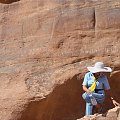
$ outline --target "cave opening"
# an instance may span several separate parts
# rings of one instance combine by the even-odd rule
[[[51,94],[49,94],[46,98],[39,101],[31,101],[22,113],[21,116],[22,117],[18,120],[75,120],[80,118],[84,116],[85,114],[85,103],[82,97],[83,90],[82,89],[82,79],[77,79],[79,78],[78,75],[75,75],[74,77],[68,80],[63,84],[59,86],[56,87]],[[106,99],[103,105],[104,105],[104,112],[105,112],[109,109],[114,107],[113,104],[109,104],[108,101],[108,99]],[[110,79],[111,88],[113,88],[116,86],[117,82],[117,81],[113,85],[111,81],[113,81],[113,77],[117,76],[115,74],[115,76],[113,75]],[[116,92],[114,88],[113,90],[113,93],[114,95],[119,93],[119,90],[117,91]],[[115,96],[114,96],[116,100],[119,97]],[[120,74],[117,73],[118,78]]]
[[[82,80],[78,80],[77,76],[74,76],[72,79],[68,80],[63,84],[59,86],[56,87],[51,94],[49,94],[46,98],[39,101],[30,102],[26,108],[23,112],[21,118],[18,120],[75,120],[84,116],[85,106],[84,102],[82,98],[82,95],[83,91],[81,86],[82,82]]]
[[[19,0],[0,0],[0,3],[5,4],[12,4],[10,3],[21,1]]]

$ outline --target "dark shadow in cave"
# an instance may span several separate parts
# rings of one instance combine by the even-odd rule
[[[21,117],[20,120],[76,120],[76,119],[81,117],[84,116],[85,106],[84,102],[81,95],[82,95],[83,92],[82,87],[82,80],[77,80],[77,75],[71,79],[67,80],[64,84],[56,87],[53,92],[44,99],[40,101],[35,102],[31,102],[23,112]]]
[[[21,118],[18,120],[75,120],[84,116],[85,108],[85,103],[83,99],[82,98],[82,92],[83,94],[82,85],[82,81],[84,80],[78,80],[78,75],[76,75],[71,79],[67,80],[63,85],[57,86],[51,94],[50,94],[44,99],[40,101],[30,102],[26,108],[23,112]],[[113,106],[112,103],[108,103],[108,100],[106,99],[104,104],[105,112],[109,109],[114,107]],[[115,83],[114,85],[112,81],[111,83],[111,79],[113,79],[112,77],[110,80],[110,84],[112,84],[111,88],[112,87],[113,88],[117,85]],[[116,91],[117,93],[114,93],[114,89],[112,94],[117,94],[120,91]],[[116,98],[117,98],[117,96],[113,96]],[[120,86],[120,84],[117,84],[118,85]]]
[[[21,1],[19,0],[0,0],[0,3],[7,4],[12,4],[10,3]]]
[[[110,81],[111,91],[112,91],[112,94],[114,99],[115,98],[115,100],[120,103],[120,71],[119,71],[120,69],[118,70],[118,72],[115,73],[110,77],[109,81]],[[120,68],[120,67],[119,67]]]

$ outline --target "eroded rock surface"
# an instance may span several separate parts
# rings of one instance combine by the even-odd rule
[[[119,120],[120,118],[120,107],[116,107],[114,108],[109,110],[107,113],[103,114],[98,114],[92,115],[88,117],[89,116],[86,116],[80,119],[76,119],[79,120]]]
[[[0,120],[68,120],[73,120],[84,116],[85,104],[81,96],[83,92],[81,86],[84,74],[86,71],[86,67],[92,65],[97,61],[103,61],[108,66],[112,67],[113,69],[111,76],[108,75],[114,98],[120,103],[120,90],[118,89],[120,86],[120,46],[120,1],[118,0],[54,0],[23,0],[17,1],[1,0],[0,5]],[[112,104],[108,104],[106,99],[105,110],[113,107]]]

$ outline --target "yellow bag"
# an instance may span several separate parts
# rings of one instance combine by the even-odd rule
[[[93,76],[94,81],[90,88],[88,89],[92,92],[94,92],[94,91],[96,87],[96,83],[97,81],[95,77]]]

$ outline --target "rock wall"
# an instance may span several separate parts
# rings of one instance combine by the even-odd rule
[[[108,75],[114,98],[120,103],[119,89],[120,85],[119,83],[120,73],[120,52],[119,54],[120,46],[120,1],[118,0],[74,0],[22,0],[18,1],[12,0],[1,0],[0,3],[0,120],[52,120],[67,120],[65,119],[73,120],[84,116],[85,106],[84,102],[81,96],[83,92],[82,87],[83,76],[86,71],[86,67],[92,65],[97,61],[103,61],[108,66],[112,67],[113,71],[111,75]],[[106,110],[114,106],[109,104],[105,105]]]

